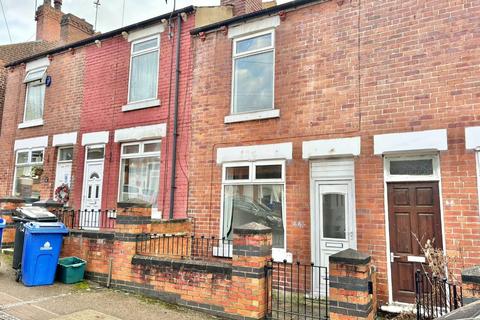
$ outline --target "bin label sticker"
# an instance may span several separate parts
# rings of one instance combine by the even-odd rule
[[[43,246],[39,249],[44,251],[47,250],[52,250],[52,248],[50,242],[46,241],[48,242],[45,242]]]

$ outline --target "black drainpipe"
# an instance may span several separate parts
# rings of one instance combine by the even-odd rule
[[[177,150],[178,128],[178,117],[179,95],[180,61],[180,45],[181,33],[182,19],[179,13],[177,16],[177,31],[176,54],[176,74],[175,85],[174,108],[173,138],[172,155],[172,167],[171,178],[170,197],[169,218],[171,221],[174,217],[175,191],[176,187],[176,166]]]

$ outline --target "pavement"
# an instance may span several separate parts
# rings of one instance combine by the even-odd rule
[[[73,285],[68,285],[57,283],[51,286],[37,287],[26,287],[22,284],[15,282],[15,276],[11,266],[11,255],[0,254],[0,320],[46,320],[50,319],[65,320],[124,320],[135,319],[156,320],[160,319],[185,320],[210,320],[218,318],[185,308],[141,296],[104,288],[93,282],[84,282]]]

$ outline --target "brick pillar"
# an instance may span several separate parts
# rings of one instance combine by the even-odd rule
[[[272,234],[271,229],[260,224],[253,222],[234,229],[232,268],[232,286],[230,290],[230,295],[231,304],[225,308],[225,312],[249,319],[264,319],[267,310],[265,266],[267,261],[271,259],[272,243]]]
[[[476,266],[462,270],[462,283],[463,301],[465,305],[476,301],[480,299],[480,266]]]
[[[2,247],[5,248],[9,247],[13,247],[14,240],[15,236],[15,225],[12,219],[12,216],[16,208],[23,206],[25,203],[23,198],[13,197],[4,197],[0,199],[0,217],[6,220],[7,226],[3,233],[2,241],[3,245]]]
[[[373,266],[371,264],[371,257],[352,249],[347,249],[331,256],[329,263],[329,283],[330,317],[332,320],[339,319],[345,320],[352,319],[374,319],[376,314],[376,309],[374,293],[375,274]]]
[[[115,231],[118,233],[132,234],[149,233],[151,230],[152,219],[151,218],[151,204],[136,203],[124,202],[118,202],[117,205],[117,209],[116,224]]]

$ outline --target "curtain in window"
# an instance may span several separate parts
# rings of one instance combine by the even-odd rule
[[[129,101],[132,102],[156,98],[157,94],[157,81],[158,75],[157,71],[158,61],[158,51],[148,53],[132,57],[132,62],[130,81],[130,94]]]
[[[33,84],[29,84],[28,89],[26,101],[25,116],[25,121],[29,121],[33,120],[42,119],[43,115],[43,110],[45,90],[45,84],[37,85]]]

